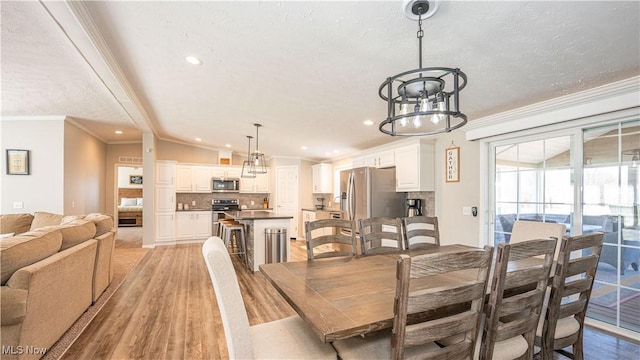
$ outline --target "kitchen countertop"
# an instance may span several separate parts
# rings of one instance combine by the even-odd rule
[[[326,208],[321,210],[317,209],[307,208],[303,208],[300,210],[309,211],[327,212],[336,213],[342,213],[342,210],[336,209],[328,209]]]
[[[259,220],[282,219],[289,219],[293,218],[292,216],[280,214],[272,212],[261,210],[243,210],[241,211],[225,211],[225,214],[232,218],[236,220]]]
[[[190,209],[182,210],[176,210],[176,212],[181,212],[198,211],[211,211],[211,208],[188,208]]]

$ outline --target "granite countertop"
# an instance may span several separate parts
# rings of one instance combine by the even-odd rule
[[[329,209],[325,208],[321,210],[313,208],[303,208],[300,210],[310,211],[325,212],[338,213],[342,213],[342,210],[338,209]]]
[[[244,210],[240,211],[225,211],[225,214],[237,220],[259,220],[282,219],[289,219],[293,218],[292,216],[280,214],[268,211],[262,210]]]

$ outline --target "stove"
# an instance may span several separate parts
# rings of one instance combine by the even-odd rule
[[[212,211],[216,212],[216,211],[220,212],[227,211],[235,211],[239,210],[239,200],[237,199],[213,199],[212,202]]]

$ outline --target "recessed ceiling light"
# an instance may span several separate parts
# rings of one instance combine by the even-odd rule
[[[329,156],[332,154],[329,152],[325,152],[325,155]]]
[[[338,150],[334,150],[333,153],[337,154],[341,151]]]
[[[301,146],[302,151],[303,150],[307,150],[309,148],[306,146]]]
[[[230,148],[231,148],[232,145],[230,144],[225,144],[225,147]]]
[[[123,131],[119,130],[117,130],[116,129],[115,134],[119,134],[117,135],[122,134],[123,134]]]
[[[200,142],[202,141],[202,139],[198,137],[197,138],[196,136],[195,141]]]
[[[185,59],[187,62],[193,65],[201,65],[202,63],[202,61],[198,58],[194,56],[186,56]]]
[[[371,120],[365,120],[363,123],[364,125],[369,126],[374,125],[374,122]]]

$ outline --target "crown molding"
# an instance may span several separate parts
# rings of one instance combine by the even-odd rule
[[[640,106],[640,75],[612,83],[545,101],[470,121],[464,128],[467,140],[475,140],[503,134],[552,124]]]
[[[48,115],[44,116],[0,116],[0,121],[62,121],[68,118],[66,115]]]

